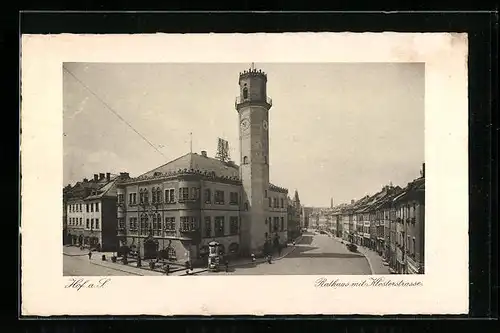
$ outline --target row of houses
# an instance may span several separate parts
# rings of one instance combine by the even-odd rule
[[[117,237],[117,186],[119,182],[129,178],[129,174],[124,172],[117,175],[108,172],[95,174],[91,179],[86,178],[72,185],[68,184],[63,190],[63,244],[91,248],[101,249],[105,251],[116,251]]]
[[[223,251],[228,254],[238,254],[241,235],[240,215],[247,210],[245,203],[241,201],[241,187],[237,177],[237,166],[229,164],[230,169],[220,161],[210,158],[203,152],[203,155],[189,154],[175,162],[176,171],[180,160],[189,160],[186,165],[196,165],[204,170],[218,171],[214,175],[221,177],[221,170],[234,170],[234,178],[207,179],[208,172],[189,172],[185,170],[181,172],[173,173],[169,185],[165,187],[164,180],[155,175],[145,183],[143,177],[131,178],[128,173],[123,172],[118,175],[107,173],[96,174],[90,179],[85,178],[73,185],[66,186],[63,190],[63,244],[114,252],[121,246],[125,245],[137,248],[144,256],[156,256],[159,251],[167,248],[168,259],[179,261],[193,260],[203,257],[207,249],[208,242],[215,240],[221,243]],[[272,236],[282,244],[300,235],[301,206],[297,190],[292,200],[284,189],[273,187],[267,193],[270,218],[266,218],[266,238]],[[197,211],[198,215],[186,215],[190,210]],[[138,207],[136,215],[130,213],[134,207]]]
[[[323,209],[312,215],[315,227],[319,229],[328,229],[331,233],[347,242],[368,248],[378,253],[389,266],[391,272],[399,274],[424,274],[424,268],[425,248],[424,244],[425,224],[425,163],[421,172],[421,176],[409,183],[405,187],[395,186],[391,184],[383,187],[380,191],[373,195],[368,195],[358,200],[353,200],[348,204],[344,204],[328,209]]]

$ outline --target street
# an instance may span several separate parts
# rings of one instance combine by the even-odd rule
[[[202,272],[197,275],[358,275],[371,274],[370,265],[363,254],[350,252],[340,241],[327,235],[305,232],[302,238],[293,251],[280,260],[273,260],[271,264],[266,262],[254,264],[250,263],[230,267],[228,272]],[[87,255],[77,255],[82,253],[78,248],[66,248],[66,253],[74,255],[63,255],[63,276],[126,276],[143,275],[148,271],[127,267],[128,272],[118,264],[115,269],[101,264],[99,256],[94,255],[90,261]],[[137,274],[133,274],[134,270],[137,270]]]
[[[91,261],[98,261],[101,259],[96,256],[94,256],[90,261],[87,255],[79,256],[73,256],[63,255],[63,276],[136,276],[130,273],[105,267],[91,263]]]
[[[346,246],[339,241],[326,235],[305,232],[299,244],[296,244],[296,249],[283,259],[271,262],[272,264],[264,263],[243,265],[239,267],[230,268],[228,272],[218,272],[220,273],[207,272],[204,274],[211,275],[301,275],[368,275],[372,273],[367,259],[360,253],[354,253],[347,250]]]

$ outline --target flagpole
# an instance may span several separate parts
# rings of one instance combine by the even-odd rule
[[[190,153],[192,153],[192,132],[190,132]]]

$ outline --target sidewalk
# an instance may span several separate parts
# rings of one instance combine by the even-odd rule
[[[126,265],[120,260],[114,263],[111,261],[111,257],[116,253],[110,252],[100,252],[92,251],[92,257],[89,261],[91,264],[139,276],[165,276],[165,274],[161,267],[151,270],[149,267],[149,262],[144,260],[143,259],[141,267],[137,267],[137,261],[133,258],[129,258],[129,263]],[[63,255],[70,256],[88,256],[88,249],[80,250],[80,247],[63,247]],[[183,266],[179,264],[171,263],[170,266],[170,272],[168,276],[179,276],[188,275],[186,273],[187,269]],[[191,274],[196,274],[206,270],[205,268],[201,269],[194,268]],[[102,255],[106,255],[106,260],[102,261]]]
[[[228,267],[231,268],[243,267],[245,266],[258,264],[267,262],[267,258],[256,258],[255,262],[252,262],[251,258],[238,258],[238,259],[231,261]],[[297,248],[291,244],[290,242],[287,247],[282,249],[281,254],[277,257],[273,257],[271,261],[276,261],[280,260],[284,258],[293,252]],[[204,269],[195,270],[195,274],[204,272],[208,271],[208,268],[202,268]],[[303,236],[300,236],[294,240],[297,245],[301,240]],[[184,273],[183,275],[188,275]]]
[[[137,267],[136,261],[131,257],[129,263],[125,266],[120,260],[114,263],[110,260],[114,253],[112,252],[96,252],[92,251],[92,258],[90,261],[92,264],[120,271],[139,276],[165,276],[165,273],[159,268],[152,271],[149,267],[149,263],[143,260],[142,267]],[[168,276],[183,276],[194,275],[208,271],[208,268],[195,268],[188,274],[186,268],[180,265],[171,264],[171,269]],[[249,258],[239,258],[230,262],[229,267],[232,268],[240,267],[248,265],[262,263],[266,262],[266,258],[262,258],[256,259],[255,263]],[[63,255],[70,256],[88,256],[88,249],[82,250],[77,247],[63,247]],[[290,243],[287,247],[282,249],[281,254],[277,257],[273,257],[273,261],[281,260],[294,251],[297,248]],[[296,245],[300,243],[302,236],[299,236],[295,241]],[[102,257],[103,253],[106,257],[106,261],[102,261]]]
[[[371,270],[373,275],[387,275],[391,274],[388,266],[384,266],[383,263],[383,259],[374,251],[367,249],[362,246],[358,246],[358,251],[364,255],[367,259]]]
[[[366,248],[360,245],[357,245],[358,252],[364,255],[368,262],[373,275],[387,275],[391,274],[388,266],[383,265],[383,259],[376,252]],[[332,238],[339,242],[348,243],[341,238],[334,236]]]

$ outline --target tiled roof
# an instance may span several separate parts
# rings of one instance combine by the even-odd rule
[[[269,183],[269,190],[277,192],[286,193],[288,193],[288,189],[274,185],[274,184]]]
[[[215,173],[215,177],[235,178],[239,178],[239,167],[235,164],[225,163],[217,159],[196,154],[197,153],[188,153],[163,165],[145,173],[135,179],[139,180],[149,178],[155,176],[155,174],[165,174],[174,173],[183,170],[196,170],[209,173]]]
[[[418,178],[411,182],[404,188],[400,194],[396,196],[393,200],[395,202],[406,197],[407,197],[408,194],[418,192],[424,192],[425,190],[425,178],[421,177],[422,178]]]
[[[85,198],[85,200],[99,199],[105,196],[116,196],[116,185],[118,178],[117,176],[113,177],[110,181],[105,183],[104,185],[97,189],[97,194],[91,195]]]

